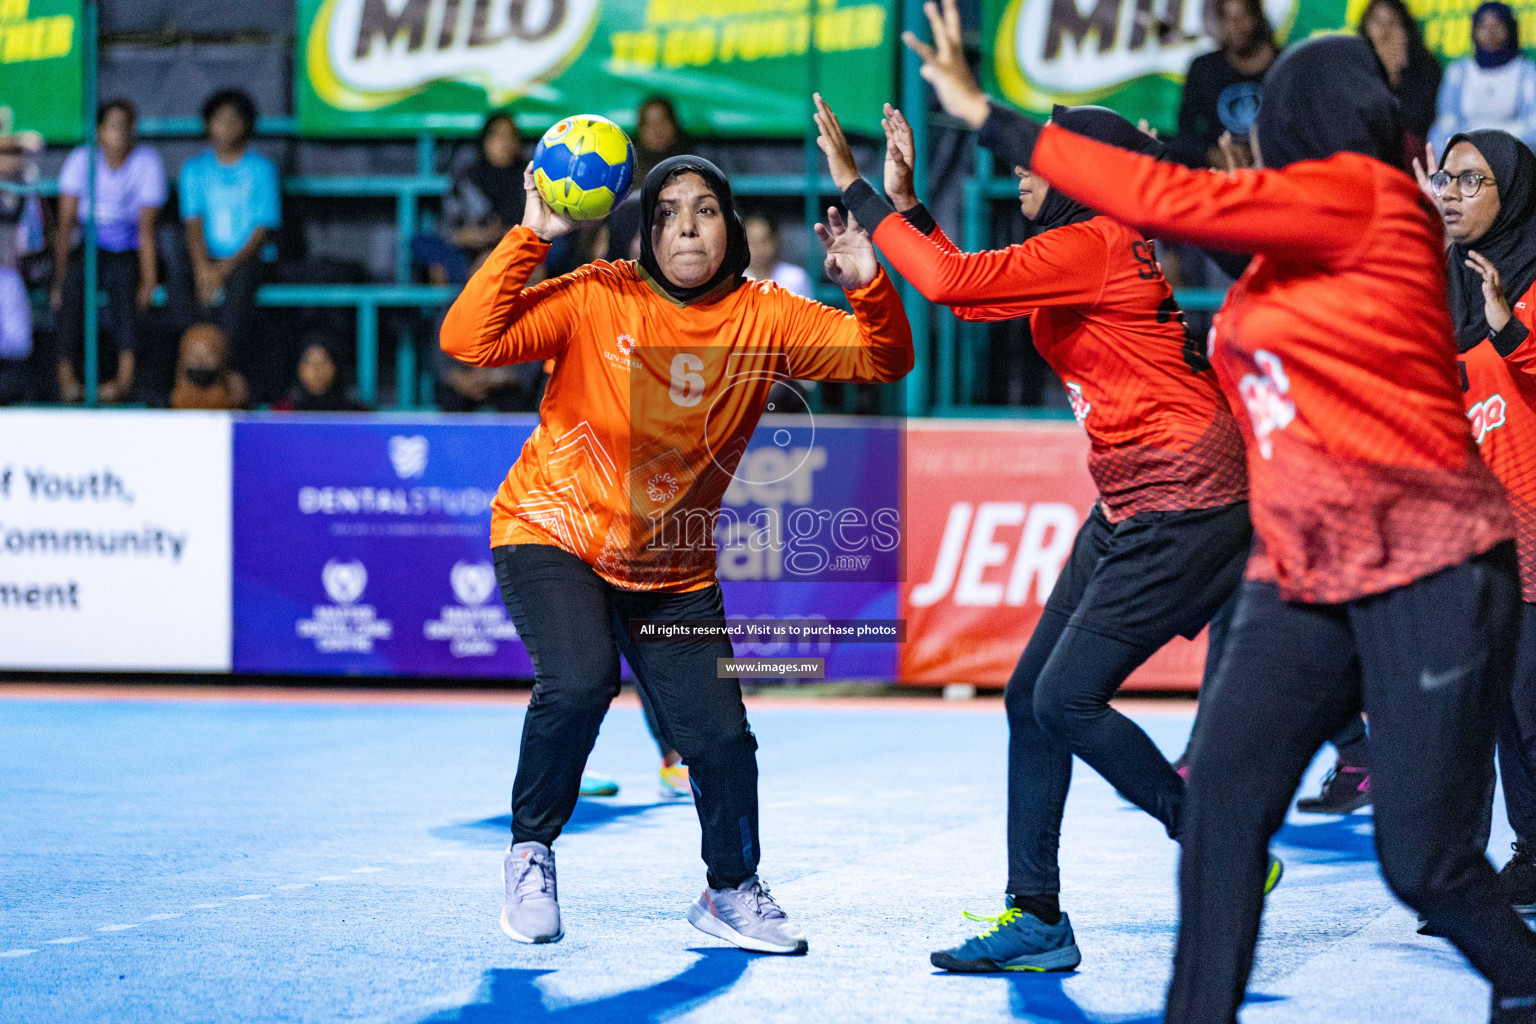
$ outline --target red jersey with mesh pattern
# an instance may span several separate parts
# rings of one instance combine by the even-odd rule
[[[1186,361],[1183,319],[1148,239],[1106,216],[1060,227],[1003,250],[965,254],[938,228],[926,236],[900,215],[889,215],[877,227],[873,238],[898,271],[929,299],[949,305],[957,316],[971,321],[994,321],[1029,316],[1034,344],[1065,384],[1074,414],[1091,439],[1088,467],[1111,523],[1142,512],[1218,507],[1247,499],[1247,482],[1240,431],[1211,371],[1195,371]]]
[[[1485,462],[1505,488],[1516,525],[1516,539],[1523,600],[1536,603],[1536,335],[1531,335],[1507,357],[1501,357],[1491,341],[1485,340],[1461,356],[1466,387],[1464,402],[1474,438]],[[1536,302],[1529,293],[1513,306],[1513,315],[1530,330],[1536,327]]]
[[[1156,161],[1046,126],[1033,155],[1033,168],[1070,196],[1151,234],[1219,249],[1257,254],[1217,315],[1212,333],[1212,357],[1223,389],[1249,413],[1240,419],[1247,447],[1256,547],[1248,575],[1278,584],[1284,599],[1318,603],[1342,602],[1397,587],[1486,551],[1515,533],[1502,488],[1476,452],[1464,411],[1446,302],[1441,223],[1409,177],[1379,161],[1348,152],[1283,168],[1217,175]]]

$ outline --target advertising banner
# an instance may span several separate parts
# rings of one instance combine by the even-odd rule
[[[0,0],[0,133],[11,131],[37,131],[50,143],[69,143],[81,140],[83,111],[82,0]]]
[[[530,677],[531,665],[500,599],[489,549],[490,505],[499,483],[535,426],[532,416],[468,422],[339,418],[327,420],[251,417],[237,422],[234,437],[234,668],[243,672]]]
[[[906,431],[910,493],[907,511],[907,582],[901,587],[901,616],[907,620],[907,642],[900,654],[899,675],[903,683],[942,684],[958,682],[1000,686],[1006,682],[1069,555],[1075,535],[1097,496],[1085,465],[1089,442],[1077,424],[911,421]],[[1204,637],[1192,642],[1176,638],[1129,679],[1129,688],[1197,688],[1203,664]]]
[[[234,667],[243,672],[530,678],[531,665],[497,590],[489,545],[491,500],[536,422],[532,416],[452,420],[241,418],[234,433]],[[870,558],[850,528],[833,538],[837,517],[850,509],[864,523],[888,509],[899,532],[901,511],[901,430],[893,424],[845,425],[818,422],[814,432],[764,425],[755,433],[726,496],[717,542],[727,615],[734,618],[895,619],[898,566],[887,561],[885,577],[841,579],[828,563],[837,557]],[[738,654],[826,657],[829,677],[890,679],[895,669],[895,643],[815,643],[802,653],[798,644],[742,643]],[[803,447],[779,445],[785,436],[802,438]]]
[[[228,671],[230,667],[230,418],[211,413],[29,411],[0,412],[0,667],[11,669]]]
[[[725,494],[717,540],[718,566],[728,618],[793,618],[861,620],[896,619],[898,582],[904,577],[904,425],[897,421],[826,417],[765,419],[755,432]],[[826,658],[826,678],[891,680],[896,672],[896,643],[841,643],[819,640],[809,644],[738,642],[735,651],[740,656],[774,657],[809,656]]]
[[[1133,121],[1143,118],[1165,135],[1174,132],[1185,73],[1192,59],[1215,48],[1213,37],[1214,0],[983,0],[983,75],[986,88],[1026,110],[1047,115],[1054,104],[1099,104],[1115,109]],[[1263,6],[1281,42],[1295,42],[1320,33],[1355,29],[1368,0],[1263,0]],[[1442,59],[1456,59],[1469,53],[1471,4],[1439,0],[1409,0],[1410,10],[1425,24],[1427,45]]]
[[[573,0],[298,0],[295,98],[302,133],[327,136],[406,134],[478,130],[486,111],[511,105],[523,129],[538,131],[575,112],[600,114],[632,129],[638,104],[650,95],[672,98],[686,129],[702,135],[800,136],[808,129],[811,91],[822,91],[852,129],[878,134],[881,103],[892,98],[899,17],[891,0]]]

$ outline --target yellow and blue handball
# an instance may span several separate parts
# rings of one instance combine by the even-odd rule
[[[635,168],[635,150],[625,133],[615,122],[596,115],[576,115],[562,120],[547,131],[536,146],[533,157],[534,179],[540,194],[553,211],[576,220],[592,220],[604,217],[625,198],[633,183]]]

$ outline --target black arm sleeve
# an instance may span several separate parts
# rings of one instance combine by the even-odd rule
[[[1011,172],[1014,167],[1030,167],[1034,148],[1043,126],[1035,120],[995,103],[989,103],[989,114],[978,135],[978,141],[991,150],[1005,165],[1005,170]]]
[[[1529,337],[1529,330],[1524,324],[1512,315],[1509,320],[1502,329],[1491,335],[1490,339],[1493,346],[1500,356],[1507,358]]]
[[[861,227],[872,235],[880,223],[888,216],[895,214],[894,208],[884,197],[880,195],[866,179],[859,177],[843,190],[842,197],[845,206],[856,219]]]
[[[931,214],[920,201],[916,206],[906,211],[902,215],[914,228],[924,235],[932,235],[938,226]]]

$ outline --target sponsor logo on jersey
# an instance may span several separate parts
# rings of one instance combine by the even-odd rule
[[[603,351],[603,357],[612,364],[626,370],[632,370],[639,369],[641,365],[639,360],[633,356],[637,343],[632,335],[625,333],[617,336],[615,340],[615,351]]]
[[[1080,425],[1084,425],[1087,417],[1092,409],[1092,404],[1085,399],[1080,385],[1073,382],[1064,382],[1069,402],[1075,418]]]
[[[1296,410],[1293,400],[1289,397],[1290,383],[1279,357],[1264,350],[1257,350],[1253,356],[1258,372],[1244,375],[1239,382],[1239,392],[1249,413],[1260,454],[1265,459],[1271,458],[1273,453],[1271,434],[1288,426],[1294,419]]]
[[[1489,432],[1505,424],[1507,407],[1505,400],[1498,393],[1470,407],[1467,413],[1473,435],[1477,443],[1481,444]]]

